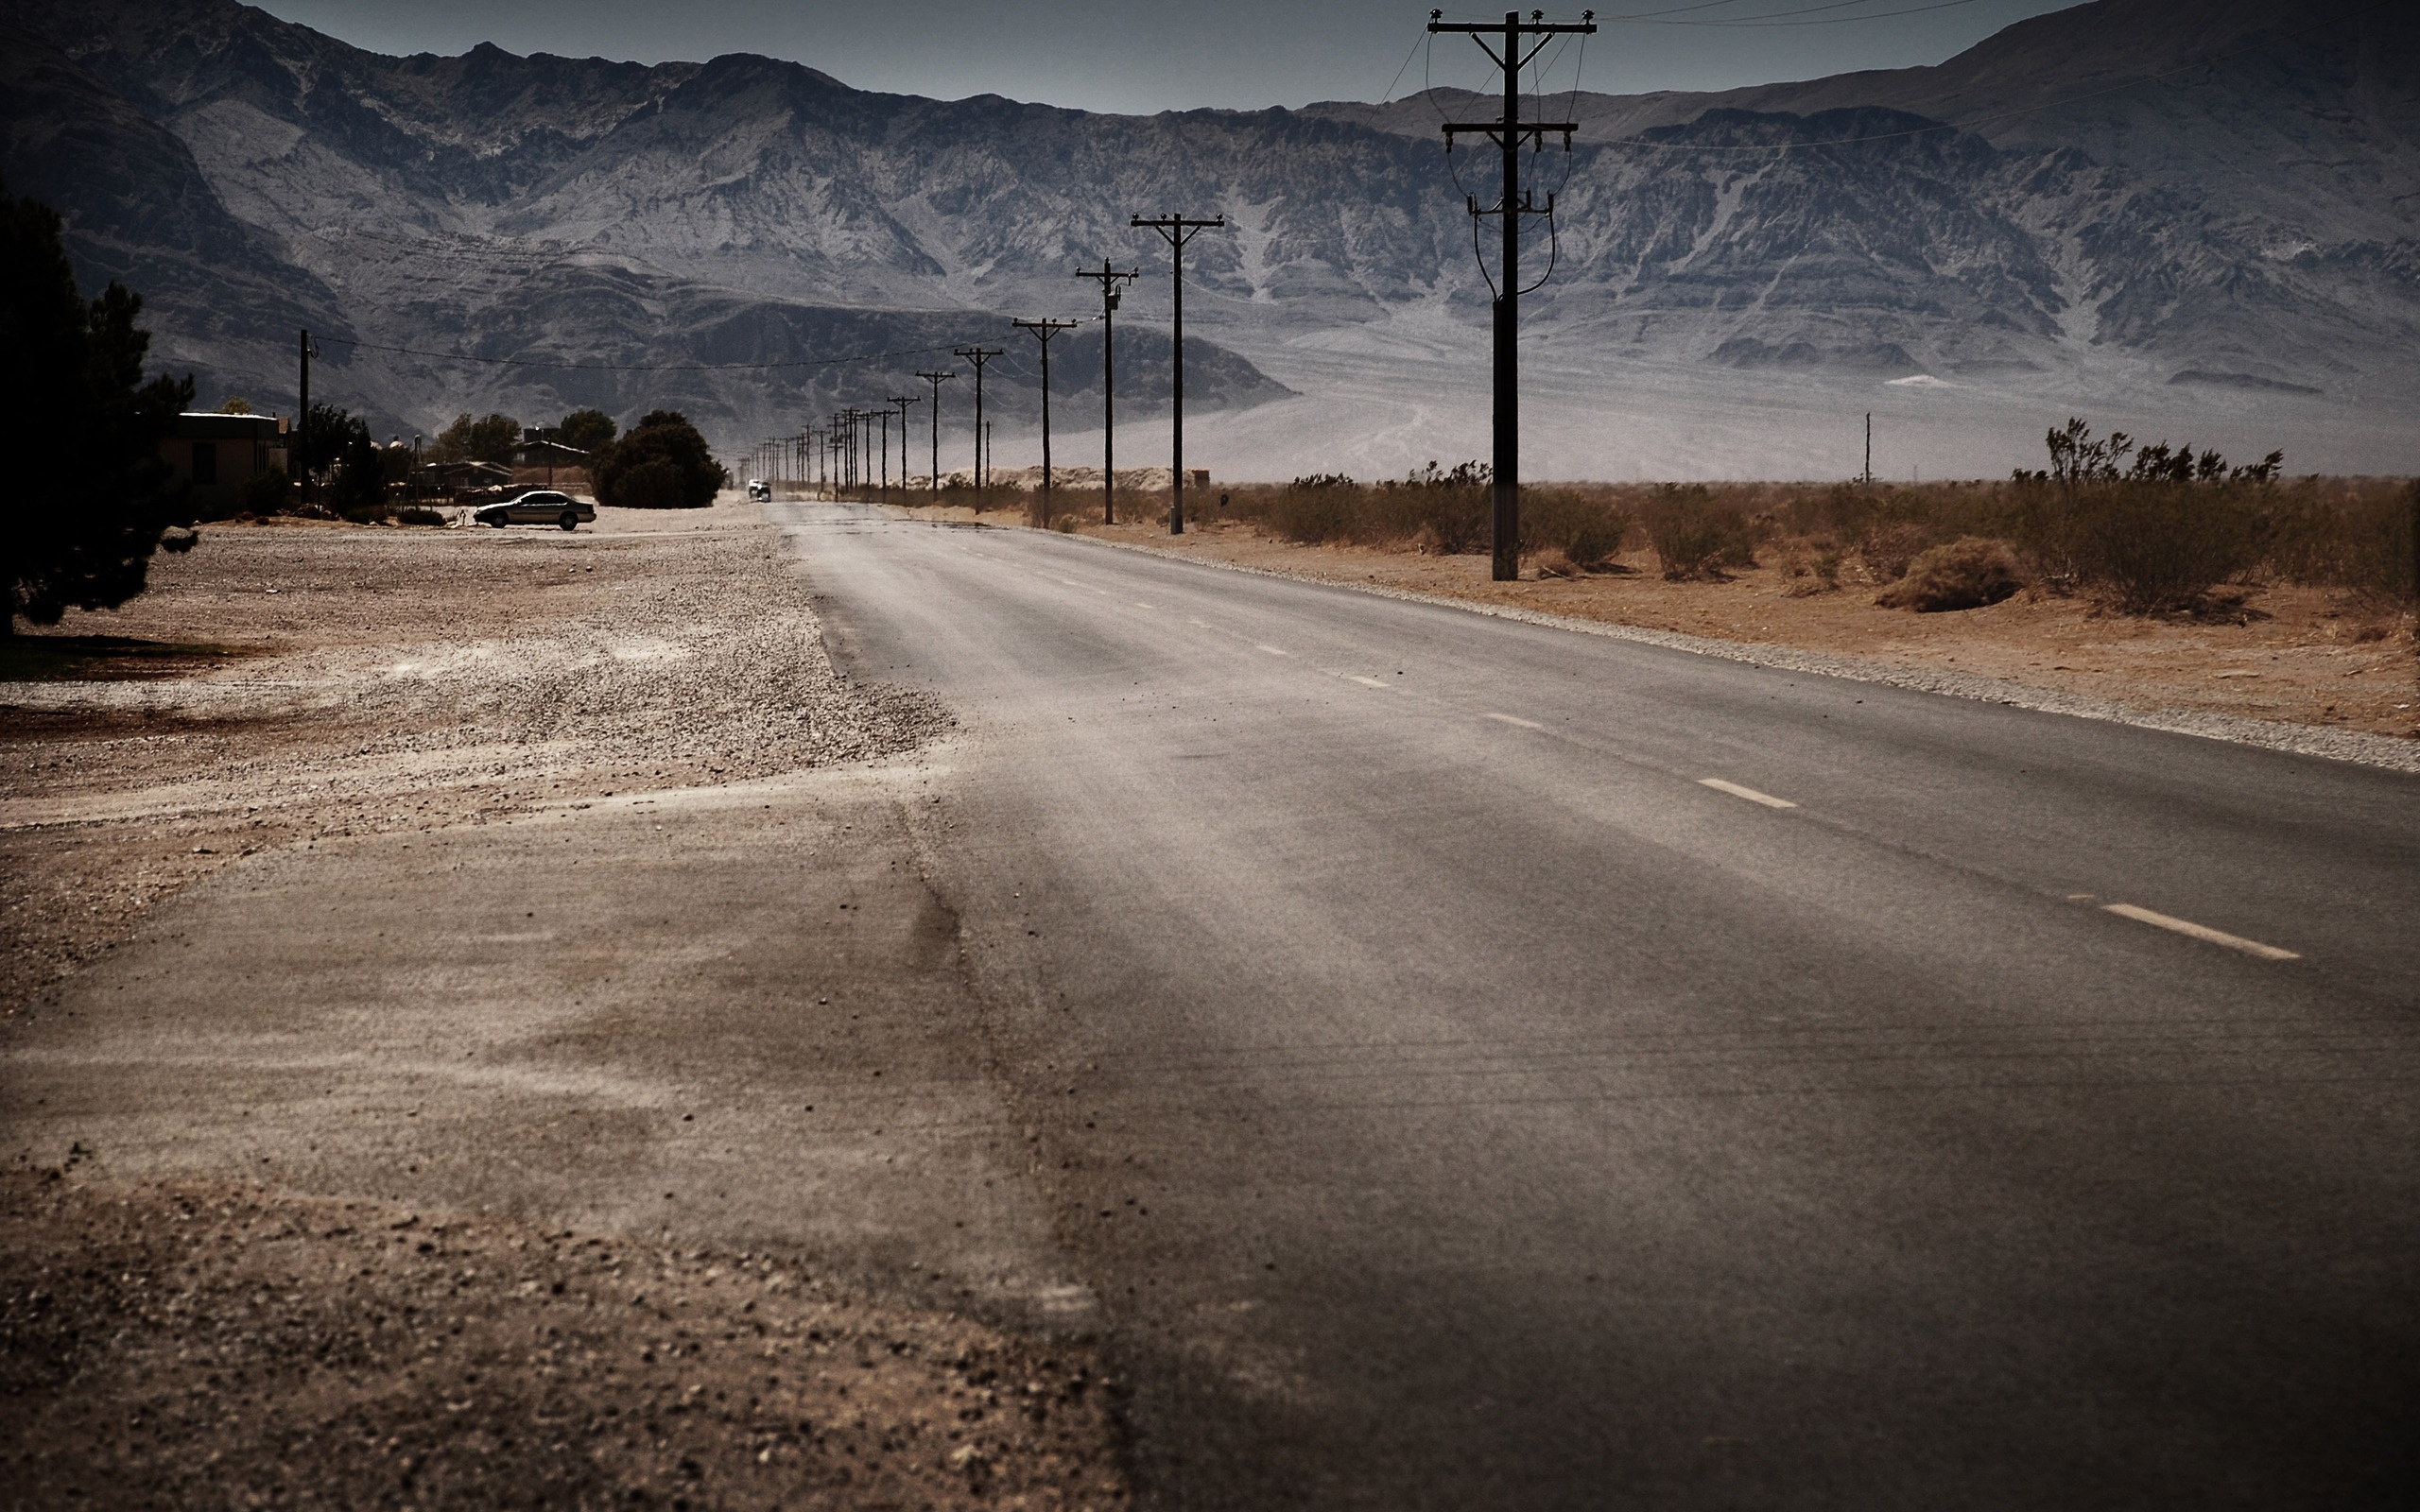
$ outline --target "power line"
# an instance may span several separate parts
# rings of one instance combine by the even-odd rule
[[[350,346],[357,350],[410,355],[447,361],[563,371],[661,372],[761,371],[884,361],[952,352],[952,346],[942,345],[821,359],[792,359],[773,362],[720,364],[635,364],[562,363],[525,358],[488,357],[458,352],[442,352],[322,335],[318,341]]]
[[[2016,108],[1956,121],[1938,122],[1921,128],[1854,137],[1778,144],[1700,144],[1656,141],[1636,135],[1587,145],[1600,148],[1630,146],[1660,151],[1719,153],[1781,153],[1806,148],[1851,146],[1902,140],[1946,131],[1960,131],[2058,110],[2161,82],[2273,48],[2284,43],[2343,25],[2403,0],[2377,0],[2330,19],[2271,36],[2231,51],[2208,56],[2169,70],[2036,105]]]

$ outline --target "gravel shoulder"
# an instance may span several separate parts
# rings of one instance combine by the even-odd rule
[[[2255,590],[2229,614],[2202,619],[2143,620],[2101,613],[2081,599],[2024,595],[1983,610],[1929,615],[1876,607],[1872,584],[1822,592],[1777,561],[1738,573],[1728,582],[1664,582],[1647,552],[1627,554],[1617,573],[1495,583],[1485,556],[1442,557],[1368,547],[1295,545],[1213,515],[1175,539],[1154,524],[1080,525],[1083,538],[1240,569],[1421,598],[1734,660],[2137,725],[2410,771],[2420,771],[2420,650],[2412,614],[2331,592],[2272,585]],[[970,510],[918,508],[919,517],[975,519]],[[982,524],[1019,528],[1022,516],[994,511]]]
[[[1045,1346],[949,1316],[873,1304],[814,1275],[793,1255],[684,1247],[357,1201],[313,1199],[228,1183],[115,1184],[87,1180],[71,1167],[0,1173],[0,1400],[13,1506],[778,1506],[832,1508],[1118,1505],[1126,1492],[1110,1444],[1113,1391],[1081,1348]]]
[[[151,590],[116,612],[74,614],[44,641],[104,636],[201,652],[166,662],[105,657],[88,677],[0,683],[0,1001],[12,1015],[33,990],[94,959],[159,901],[253,852],[353,835],[488,822],[569,799],[711,783],[898,753],[947,725],[938,709],[898,690],[854,687],[830,664],[808,597],[752,505],[732,501],[681,514],[602,509],[595,531],[375,528],[294,523],[209,528],[199,550],[154,561]]]
[[[1090,1343],[1093,1299],[1066,1278],[984,1060],[978,1011],[959,979],[956,920],[925,882],[917,831],[942,825],[951,718],[929,699],[836,670],[788,546],[752,506],[734,502],[686,515],[603,514],[595,532],[216,525],[119,614],[78,616],[28,662],[59,674],[0,685],[0,896],[8,973],[0,988],[0,1433],[19,1505],[1110,1506],[1128,1500],[1117,1398]]]

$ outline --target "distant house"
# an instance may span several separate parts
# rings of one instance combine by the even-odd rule
[[[534,470],[544,469],[544,486],[555,487],[557,469],[568,472],[579,470],[578,486],[585,486],[587,476],[584,470],[590,458],[590,453],[531,433],[516,449],[516,459],[522,470],[531,472],[533,475],[528,481],[534,481]],[[516,481],[524,481],[516,472]]]
[[[511,486],[513,479],[511,469],[477,460],[426,464],[414,476],[423,492],[449,496]]]
[[[191,486],[191,500],[198,513],[207,518],[240,508],[245,484],[264,471],[287,468],[288,420],[278,416],[189,412],[178,415],[172,434],[162,441],[162,455],[173,468],[178,478]]]

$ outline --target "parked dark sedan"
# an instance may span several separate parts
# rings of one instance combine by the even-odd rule
[[[476,523],[501,527],[514,524],[553,524],[569,532],[582,522],[593,522],[596,517],[593,505],[556,490],[530,490],[513,499],[484,507],[473,515]]]

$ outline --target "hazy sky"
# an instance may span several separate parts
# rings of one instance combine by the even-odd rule
[[[947,98],[988,93],[1085,109],[1145,113],[1171,108],[1296,106],[1316,99],[1373,100],[1422,87],[1426,6],[1377,0],[907,0],[890,4],[735,0],[259,0],[268,11],[381,53],[460,53],[484,40],[510,50],[654,61],[749,51],[807,63],[859,88]],[[2020,18],[2064,8],[2072,0],[1635,0],[1598,6],[1600,32],[1586,43],[1583,87],[1612,93],[1718,88],[1940,61]],[[1467,40],[1439,37],[1434,55],[1435,83],[1480,85],[1487,66]],[[1547,88],[1568,87],[1578,50],[1564,52]],[[1449,19],[1500,19],[1502,13],[1446,9]],[[1578,6],[1547,12],[1551,19],[1577,20]]]

